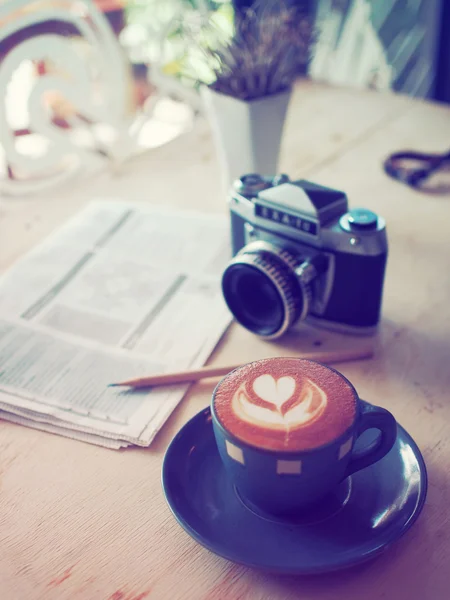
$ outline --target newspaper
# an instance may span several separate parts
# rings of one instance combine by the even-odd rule
[[[230,255],[227,218],[220,216],[208,216],[188,211],[182,212],[106,200],[94,202],[0,278],[0,418],[104,446],[118,448],[132,444],[148,446],[187,390],[187,384],[139,391],[108,387],[110,383],[173,370],[195,368],[204,364],[231,320],[220,290],[220,276]]]

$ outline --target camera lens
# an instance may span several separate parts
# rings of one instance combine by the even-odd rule
[[[257,335],[268,338],[280,337],[295,321],[305,317],[309,309],[311,294],[308,283],[302,280],[302,261],[286,251],[265,242],[253,242],[244,248],[225,269],[222,280],[222,290],[229,309],[240,324]],[[297,274],[296,267],[300,268]]]
[[[270,279],[262,272],[250,265],[242,264],[234,264],[227,268],[224,274],[222,285],[225,298],[230,309],[238,322],[251,331],[262,336],[272,335],[281,328],[284,318],[284,307],[282,299],[276,287]]]

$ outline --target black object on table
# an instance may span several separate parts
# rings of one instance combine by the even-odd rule
[[[391,154],[384,162],[384,170],[389,176],[414,188],[420,188],[430,176],[440,170],[450,166],[450,151],[443,154],[438,154],[424,153],[413,151],[402,151]]]

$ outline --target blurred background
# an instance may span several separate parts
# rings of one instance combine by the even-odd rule
[[[95,169],[105,159],[116,166],[134,154],[165,144],[192,126],[193,121],[203,110],[199,89],[202,83],[210,84],[213,75],[202,45],[205,40],[209,47],[232,36],[235,23],[249,8],[257,13],[269,0],[131,0],[6,0],[0,4],[0,86],[3,98],[0,104],[0,192],[11,191],[10,181],[22,181],[21,193],[28,183],[33,190],[63,173],[70,173],[74,162],[82,160],[88,169]],[[308,59],[299,69],[299,75],[332,84],[397,92],[450,103],[450,38],[446,30],[450,21],[450,1],[440,0],[282,0],[301,9],[312,35]],[[76,161],[67,149],[77,148]]]
[[[446,32],[450,23],[450,3],[444,0],[291,0],[292,4],[300,5],[311,17],[316,34],[316,43],[309,71],[311,77],[335,83],[358,86],[364,85],[383,89],[388,87],[403,93],[450,102],[450,54],[449,37]],[[123,0],[123,27],[122,38],[131,52],[142,42],[141,57],[147,61],[158,60],[158,49],[148,36],[148,27],[163,27],[179,10],[192,18],[191,12],[197,10],[211,11],[220,27],[227,28],[233,17],[233,11],[241,12],[255,3],[250,0],[158,0]],[[166,57],[176,76],[176,67],[173,63],[183,45],[183,26],[172,28],[167,38]],[[106,0],[103,4],[111,4],[112,0]]]

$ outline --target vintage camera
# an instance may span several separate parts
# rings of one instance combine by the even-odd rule
[[[292,326],[304,319],[327,328],[355,334],[371,334],[379,322],[387,253],[387,240],[384,220],[368,209],[349,209],[345,193],[303,180],[290,181],[288,176],[280,175],[270,178],[248,173],[235,182],[230,197],[231,226],[233,258],[223,273],[222,286],[224,296],[229,308],[238,322],[254,333],[266,338],[278,338]]]

